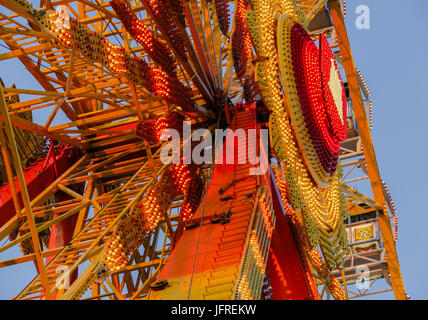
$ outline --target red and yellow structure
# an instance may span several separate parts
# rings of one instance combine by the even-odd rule
[[[396,224],[397,218],[385,184],[380,175],[372,143],[366,105],[372,105],[362,74],[356,70],[343,19],[345,1],[307,0],[238,0],[233,3],[224,0],[60,1],[43,0],[37,9],[25,0],[0,0],[0,42],[5,50],[0,53],[0,62],[16,61],[25,68],[41,89],[37,90],[8,85],[7,72],[0,74],[5,83],[0,86],[1,159],[0,238],[8,240],[0,248],[0,256],[19,246],[22,256],[1,258],[0,267],[14,270],[13,265],[34,262],[36,275],[13,299],[324,299],[350,299],[373,293],[349,287],[360,282],[356,269],[366,266],[369,280],[386,279],[389,288],[379,292],[393,291],[397,299],[406,299],[387,205]],[[234,149],[233,163],[189,161],[183,154],[178,163],[164,164],[161,155],[169,128],[180,132],[180,153],[200,139],[200,128],[214,135],[215,129],[228,129],[224,150]],[[248,137],[251,130],[260,138],[265,129],[269,134],[268,144],[235,141],[233,133],[240,130]],[[374,196],[362,195],[347,184],[369,179]],[[257,158],[266,162],[267,170],[257,175],[250,174],[255,166],[249,159]],[[345,180],[357,166],[367,175],[361,178]],[[184,122],[193,126],[189,137],[182,134]],[[24,135],[35,145],[25,149]],[[34,117],[42,109],[46,118]],[[214,153],[213,146],[202,150]]]

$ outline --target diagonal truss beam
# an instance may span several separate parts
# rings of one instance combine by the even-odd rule
[[[36,264],[38,271],[40,275],[46,298],[50,300],[51,296],[48,284],[48,280],[41,251],[40,244],[30,203],[30,200],[18,151],[15,141],[14,134],[2,88],[0,85],[0,111],[4,124],[6,135],[10,149],[20,188],[26,216],[29,225],[32,242],[35,254]],[[3,130],[0,130],[0,135],[3,136]],[[6,140],[3,137],[2,140]],[[13,184],[13,181],[9,182]]]

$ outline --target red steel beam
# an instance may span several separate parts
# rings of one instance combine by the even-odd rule
[[[72,165],[74,161],[72,156],[71,149],[60,150],[59,154],[49,158],[45,166],[45,159],[41,159],[24,170],[24,176],[28,189],[30,200],[34,198],[44,190]],[[7,223],[10,219],[14,217],[15,213],[14,205],[9,183],[6,183],[0,187],[0,227]],[[17,180],[15,179],[14,183],[18,194],[20,194],[20,188]],[[22,197],[19,197],[20,206],[23,208]]]

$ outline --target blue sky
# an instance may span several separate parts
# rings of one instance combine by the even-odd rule
[[[346,23],[356,66],[360,69],[371,92],[374,110],[374,127],[372,131],[373,141],[381,175],[387,184],[398,210],[399,224],[399,237],[397,248],[406,290],[412,299],[428,299],[427,282],[425,275],[428,265],[426,232],[428,224],[427,210],[423,204],[425,198],[428,194],[428,175],[425,169],[425,165],[428,154],[425,141],[428,115],[428,107],[424,97],[424,90],[428,90],[428,62],[427,58],[428,46],[428,20],[426,16],[428,11],[428,0],[348,0]],[[18,293],[34,276],[34,266],[28,263],[12,267],[0,268],[0,299],[8,299]],[[0,76],[8,86],[16,82],[20,88],[40,88],[20,63],[0,62]],[[361,4],[367,5],[370,10],[370,30],[360,30],[355,27],[356,15],[355,8]],[[1,260],[20,255],[16,250],[10,257],[0,253]],[[42,113],[34,115],[36,119],[44,119],[46,115]],[[393,298],[392,294],[385,294],[377,298]],[[0,53],[6,51],[0,48]]]
[[[356,66],[360,69],[371,92],[374,110],[374,125],[372,136],[381,175],[386,182],[398,210],[399,223],[397,249],[406,290],[412,299],[428,299],[426,273],[428,269],[427,240],[426,236],[428,221],[427,211],[423,203],[428,194],[426,165],[428,156],[426,136],[428,105],[423,94],[428,87],[428,63],[427,58],[428,44],[426,32],[428,31],[428,1],[422,0],[401,1],[397,0],[348,0],[346,23]],[[368,5],[370,12],[370,30],[358,30],[354,24],[357,16],[355,9],[360,4]]]

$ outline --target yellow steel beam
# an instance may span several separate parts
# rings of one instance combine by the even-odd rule
[[[13,217],[0,228],[0,240],[4,239],[7,236],[12,232],[17,229],[19,225],[19,221],[16,215]]]
[[[89,206],[85,208],[84,208],[79,212],[75,226],[73,234],[73,238],[81,231],[84,225],[84,221],[87,217],[89,212],[90,207]],[[89,198],[97,198],[92,196],[94,196],[95,189],[94,186],[94,179],[90,179],[87,184],[86,189],[84,195],[84,197]],[[97,211],[95,207],[94,209],[94,215],[98,214],[98,209]]]
[[[76,262],[70,267],[69,272],[73,272],[81,263],[88,259],[91,254],[95,250],[98,254],[98,250],[103,248],[100,244],[101,242],[112,230],[129,210],[133,206],[139,201],[149,187],[153,183],[154,179],[152,177],[151,181],[147,182],[138,192],[138,193],[120,212],[115,218],[104,230],[103,228],[101,235],[96,238],[82,256],[80,256]],[[63,296],[62,299],[66,299],[74,296],[80,289],[79,284],[86,282],[91,275],[87,274],[87,268],[83,273]],[[141,166],[141,168],[134,174],[133,178],[137,177],[147,164],[147,162]],[[158,171],[157,174],[160,175],[168,165],[163,165]],[[133,179],[131,178],[125,185],[120,188],[125,191],[129,183],[130,184]],[[109,205],[113,203],[112,199],[107,206],[102,209],[105,210]],[[121,193],[115,194],[115,198],[119,197]],[[77,234],[75,238],[79,238]],[[52,264],[55,260],[50,263]]]
[[[327,0],[317,0],[317,1],[312,3],[311,5],[311,9],[306,14],[306,19],[309,23],[321,9],[324,8],[325,4],[326,4]]]
[[[33,23],[36,23],[36,20],[34,18],[34,16],[21,6],[11,1],[5,0],[0,0],[0,5],[2,5],[12,11],[25,18]]]
[[[33,215],[28,192],[20,159],[15,141],[14,134],[7,107],[2,88],[0,85],[0,111],[4,124],[5,130],[11,153],[12,158],[17,175],[18,181],[25,210],[27,221],[29,225],[36,261],[37,268],[40,275],[47,300],[52,298],[49,290],[48,280],[41,251],[39,239],[35,224],[34,217]],[[0,135],[3,136],[3,130],[0,130]],[[3,142],[4,138],[2,138]]]
[[[101,206],[95,201],[97,200],[89,199],[70,189],[66,187],[59,183],[57,186],[61,190],[72,197],[73,197],[82,201],[83,202],[88,202],[92,203],[94,207],[98,210],[102,210]]]
[[[55,140],[63,142],[66,144],[72,145],[78,147],[86,147],[81,142],[61,133],[58,134],[50,132],[43,127],[33,122],[17,116],[12,115],[8,116],[9,121],[15,126],[32,132],[39,135],[51,138]],[[5,121],[4,117],[1,113],[0,117],[0,121]]]
[[[344,271],[344,269],[341,269],[341,273],[343,286],[345,295],[345,299],[348,300],[349,298],[349,296],[347,286],[346,279]]]
[[[359,201],[376,210],[382,211],[383,207],[371,199],[345,184],[341,182],[340,181],[341,191],[344,193],[349,195],[353,198]]]
[[[90,202],[86,201],[87,202],[83,202],[77,206],[66,213],[59,216],[54,219],[48,221],[35,227],[35,231],[37,234],[42,231],[47,229],[53,225],[75,214],[85,207],[89,206]],[[17,237],[16,239],[1,247],[0,248],[0,252],[2,252],[12,247],[17,244],[22,242],[27,239],[31,237],[31,233],[26,233],[21,236]],[[31,230],[31,226],[30,224],[30,228]]]
[[[363,103],[359,85],[358,78],[350,46],[344,21],[338,0],[329,0],[330,13],[334,24],[349,88],[360,136],[362,143],[374,199],[376,203],[381,204],[384,213],[379,216],[379,224],[383,239],[389,270],[391,277],[391,283],[396,299],[406,299],[406,295],[402,278],[395,245],[394,237],[392,232],[387,208],[376,158],[369,127]]]
[[[33,254],[24,255],[16,258],[0,261],[0,268],[1,268],[14,265],[31,261],[34,261],[35,257],[35,256],[34,252]],[[63,247],[42,251],[42,255],[45,259],[47,257],[54,256],[60,252],[63,248]]]
[[[144,262],[141,262],[134,265],[128,265],[122,268],[122,269],[115,272],[117,274],[133,271],[140,269],[151,267],[156,267],[161,263],[161,259],[156,259],[148,261]]]

